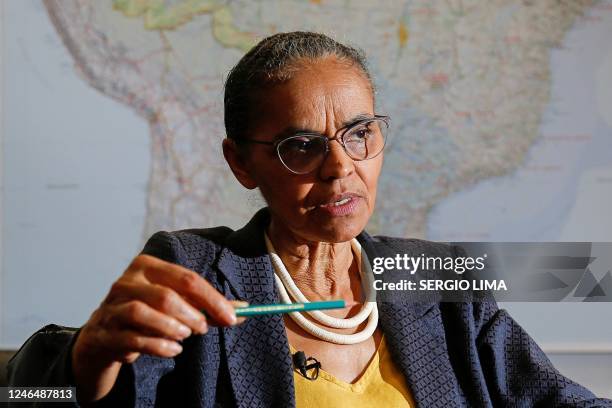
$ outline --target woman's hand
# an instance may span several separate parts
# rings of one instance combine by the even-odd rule
[[[123,274],[112,286],[109,293],[81,330],[72,350],[72,367],[77,387],[77,399],[83,403],[95,401],[105,396],[112,388],[117,378],[122,363],[132,363],[143,353],[163,357],[174,357],[183,350],[179,342],[194,333],[203,334],[207,332],[209,323],[224,326],[240,323],[245,319],[236,319],[234,305],[241,305],[246,302],[230,302],[207,281],[193,271],[148,255],[138,255]],[[204,310],[212,321],[208,322],[205,316],[198,310]]]

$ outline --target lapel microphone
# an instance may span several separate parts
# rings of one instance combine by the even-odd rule
[[[319,374],[319,370],[321,367],[321,363],[313,357],[306,358],[305,352],[301,351],[297,351],[293,356],[293,363],[296,369],[297,368],[301,375],[309,380],[313,381],[317,379]],[[314,370],[311,376],[308,375],[308,371],[314,368]],[[313,363],[308,364],[311,360]]]

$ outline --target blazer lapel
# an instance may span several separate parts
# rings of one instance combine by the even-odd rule
[[[237,407],[295,407],[292,361],[282,315],[268,315],[249,318],[240,326],[224,328],[221,333],[223,343],[235,402]],[[265,246],[263,235],[266,222],[264,213],[260,210],[244,228],[233,233],[229,237],[217,263],[217,268],[225,277],[225,292],[227,296],[247,301],[253,304],[279,303],[279,297],[275,287],[273,270]]]
[[[430,401],[425,406],[432,407],[455,407],[460,399],[461,391],[448,356],[444,328],[440,315],[439,298],[416,299],[399,292],[395,294],[376,297],[379,310],[379,325],[386,337],[387,343],[396,363],[402,371],[411,390],[415,401]],[[358,238],[370,261],[379,256],[393,256],[399,252],[395,244],[393,249],[383,242],[379,242],[363,232]],[[402,246],[401,251],[411,256],[419,256],[423,250],[422,246],[417,251],[409,245],[409,241],[398,241]],[[383,274],[373,276],[385,282],[397,281],[406,277],[399,274]]]
[[[406,304],[385,302],[378,304],[380,313],[379,323],[386,337],[391,352],[404,375],[411,390],[415,401],[430,401],[433,405],[426,406],[445,407],[455,407],[460,399],[461,392],[448,356],[442,323],[440,319],[439,309],[435,304],[428,308],[424,305],[414,304]]]

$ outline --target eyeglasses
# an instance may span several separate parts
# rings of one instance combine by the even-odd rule
[[[277,141],[262,141],[250,139],[243,139],[238,142],[269,145],[274,147],[280,160],[287,169],[296,174],[307,174],[319,168],[324,161],[329,151],[329,143],[333,140],[338,140],[346,153],[351,159],[359,161],[368,160],[377,156],[384,150],[390,118],[388,116],[376,115],[370,118],[361,119],[339,130],[333,138],[329,138],[323,135],[315,133],[299,133]]]

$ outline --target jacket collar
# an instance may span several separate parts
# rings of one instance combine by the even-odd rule
[[[453,406],[458,386],[448,355],[438,303],[386,302],[378,300],[379,322],[395,360],[404,375],[416,401],[431,400],[432,395],[444,406]],[[247,394],[252,397],[254,391],[266,405],[277,405],[279,400],[287,398],[286,404],[295,405],[292,363],[283,318],[279,315],[269,315],[224,331],[226,353],[236,403],[239,407]],[[216,264],[229,286],[227,292],[233,293],[234,298],[248,300],[251,304],[276,303],[280,302],[273,275],[273,268],[269,259],[263,235],[265,229],[269,222],[269,211],[264,207],[241,229],[229,234]],[[372,237],[364,231],[357,238],[370,259],[376,256],[380,247]],[[267,378],[259,384],[256,392],[252,386],[252,378],[261,378],[262,374]],[[260,361],[245,368],[244,363],[250,359]],[[410,253],[411,247],[406,247],[405,252]],[[268,341],[262,343],[262,337],[267,337]]]

